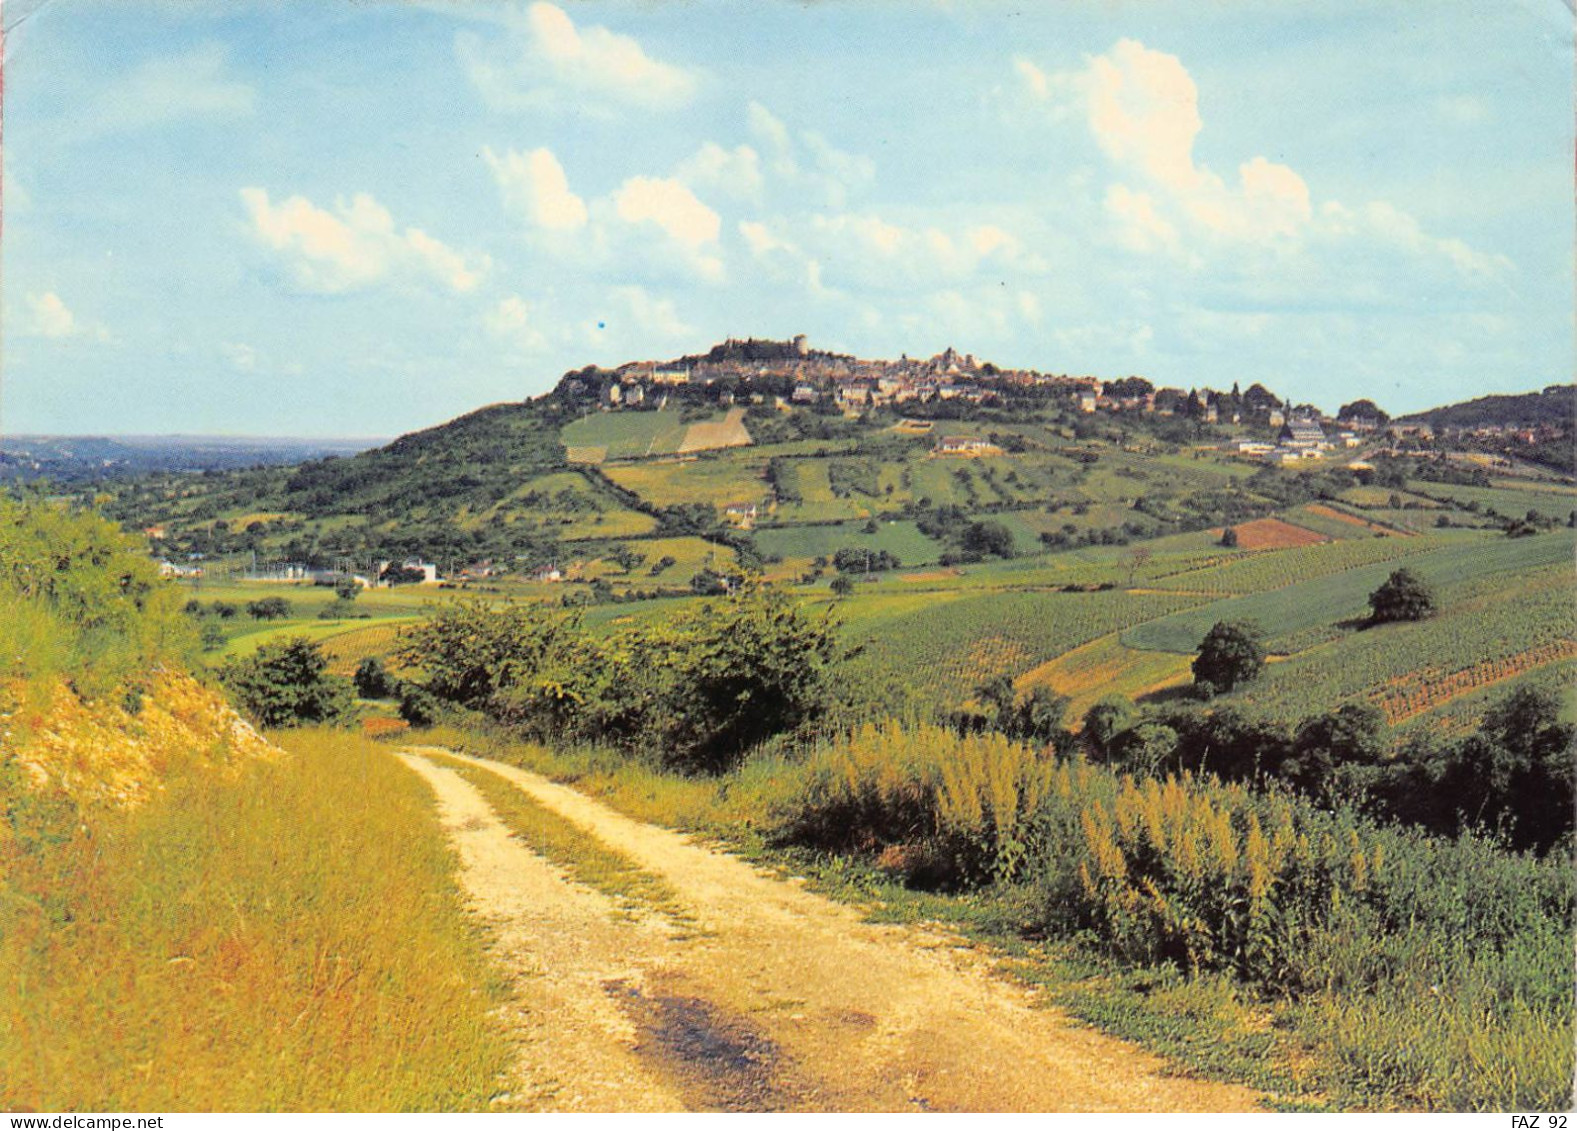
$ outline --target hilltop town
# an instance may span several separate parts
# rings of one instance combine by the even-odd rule
[[[657,410],[675,403],[727,407],[739,402],[805,407],[851,415],[886,407],[928,406],[927,416],[962,416],[969,407],[1051,400],[1084,414],[1117,413],[1189,418],[1207,424],[1247,424],[1278,430],[1272,443],[1259,438],[1234,441],[1231,446],[1239,455],[1287,466],[1360,445],[1362,436],[1382,428],[1391,419],[1370,401],[1357,401],[1332,418],[1313,405],[1293,405],[1257,382],[1245,391],[1162,387],[1139,375],[1112,379],[999,366],[950,347],[930,358],[866,359],[811,348],[804,334],[787,341],[730,338],[707,352],[665,361],[631,361],[608,370],[591,366],[565,375],[557,390],[571,398],[595,399],[604,410]],[[979,444],[966,437],[944,436],[937,441],[939,453],[978,454]],[[1428,435],[1426,424],[1408,424],[1394,429],[1395,435]],[[955,408],[955,413],[936,413],[937,405]]]

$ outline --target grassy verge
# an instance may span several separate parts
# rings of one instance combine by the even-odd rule
[[[425,757],[456,772],[479,791],[507,827],[533,851],[569,872],[574,879],[610,896],[629,909],[648,907],[683,925],[691,923],[675,891],[660,878],[640,868],[634,861],[531,799],[526,793],[498,774],[465,761],[435,753],[423,753]]]
[[[0,1105],[15,1110],[453,1110],[485,1107],[507,1061],[509,1049],[493,1010],[500,995],[454,883],[454,865],[424,786],[376,745],[348,734],[308,731],[282,737],[289,756],[222,775],[195,767],[175,771],[155,799],[128,813],[76,812],[7,790],[0,839]]]
[[[1052,772],[1041,801],[1028,801],[1035,773],[1014,780],[1010,751],[954,749],[935,737],[936,750],[920,758],[916,739],[868,740],[794,760],[759,758],[718,779],[679,778],[597,751],[552,750],[499,737],[449,732],[440,740],[566,781],[639,818],[729,839],[743,853],[807,877],[820,889],[888,921],[939,921],[994,948],[1016,974],[1076,1017],[1161,1052],[1196,1074],[1250,1082],[1292,1109],[1472,1110],[1564,1106],[1572,1070],[1569,938],[1548,905],[1562,889],[1557,862],[1538,863],[1471,840],[1454,844],[1396,831],[1341,825],[1337,818],[1202,783],[1154,796],[1099,768]],[[915,805],[931,794],[951,827],[954,859],[989,848],[998,879],[954,894],[911,890],[894,873],[922,857]],[[1195,919],[1244,883],[1270,887],[1248,901],[1247,950],[1210,950],[1209,932],[1235,930],[1230,910],[1220,924]],[[817,834],[825,850],[773,847],[794,820]],[[1254,840],[1255,823],[1285,809],[1293,831]],[[1151,860],[1151,828],[1175,845]],[[1348,836],[1367,853],[1363,864],[1345,857]],[[1187,961],[1164,951],[1168,938],[1189,953]],[[1189,822],[1209,817],[1214,831],[1197,832]],[[1157,885],[1151,906],[1141,893],[1150,878]],[[1200,846],[1226,854],[1217,865]]]

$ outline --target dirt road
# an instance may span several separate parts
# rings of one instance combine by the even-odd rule
[[[494,925],[499,963],[520,992],[513,1021],[520,1038],[519,1079],[507,1104],[529,1110],[1098,1111],[1254,1111],[1256,1095],[1243,1088],[1167,1075],[1162,1060],[1035,1005],[1030,991],[994,976],[980,951],[938,931],[865,923],[858,913],[672,831],[636,822],[567,787],[498,763],[466,759],[506,779],[534,800],[634,860],[677,892],[689,923],[631,911],[566,877],[511,837],[478,792],[453,771],[420,756],[420,747],[400,756],[431,784],[461,859],[463,883],[477,913]]]

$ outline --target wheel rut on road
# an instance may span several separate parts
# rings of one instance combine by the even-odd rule
[[[520,1080],[510,1104],[536,1110],[1107,1111],[1253,1111],[1259,1097],[1247,1088],[1174,1075],[1162,1059],[1038,1005],[1033,992],[993,972],[991,959],[980,949],[940,930],[868,923],[854,910],[677,832],[634,820],[575,790],[514,767],[425,747],[492,772],[662,880],[676,892],[693,927],[683,931],[662,915],[633,913],[539,858],[514,839],[473,786],[414,747],[400,756],[433,787],[461,860],[461,880],[476,912],[493,926],[500,965],[519,992]]]

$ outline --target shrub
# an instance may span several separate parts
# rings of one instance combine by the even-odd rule
[[[380,657],[368,656],[359,663],[353,677],[353,682],[358,696],[368,699],[379,699],[388,697],[395,692],[395,682],[389,675]]]
[[[283,597],[268,597],[248,602],[245,607],[248,615],[258,620],[272,620],[289,618],[293,611],[291,603]]]
[[[1195,680],[1210,683],[1216,691],[1230,691],[1240,683],[1250,681],[1258,675],[1264,666],[1265,654],[1258,627],[1248,622],[1217,622],[1202,640],[1192,670]]]
[[[1427,618],[1435,611],[1436,603],[1432,590],[1419,576],[1409,569],[1404,568],[1394,571],[1384,583],[1369,596],[1372,623],[1415,621]]]
[[[221,669],[220,678],[242,709],[266,727],[288,727],[311,723],[337,724],[351,720],[354,713],[352,682],[326,673],[327,661],[316,644],[305,638],[298,637],[264,644],[252,656],[230,661]]]

